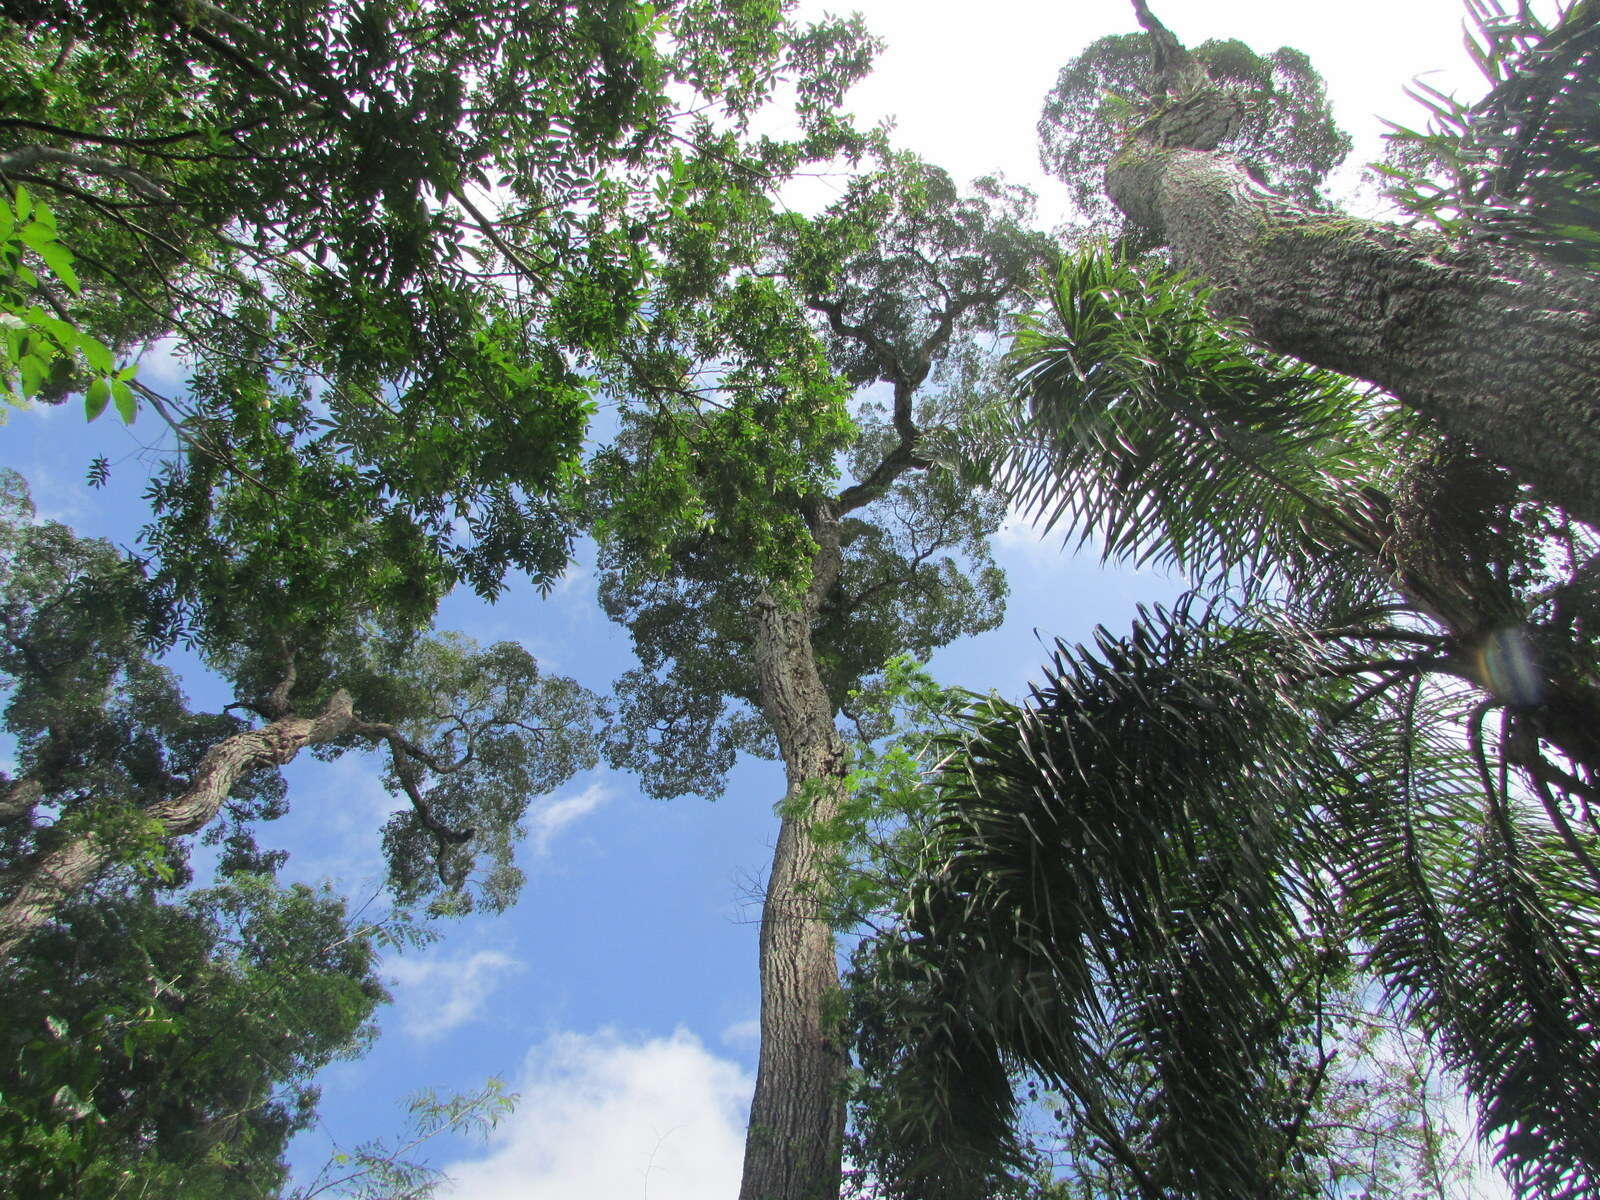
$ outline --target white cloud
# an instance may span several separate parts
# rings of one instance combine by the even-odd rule
[[[730,1200],[738,1191],[746,1115],[753,1082],[738,1065],[709,1053],[694,1036],[681,1028],[670,1037],[632,1042],[609,1030],[592,1035],[561,1033],[530,1050],[525,1063],[516,1110],[493,1135],[486,1156],[446,1167],[452,1182],[440,1195],[455,1200]]]
[[[89,528],[94,516],[81,468],[74,473],[64,472],[60,467],[36,458],[24,465],[11,463],[27,482],[38,519],[42,521],[53,521],[69,526],[85,537],[95,532]],[[47,419],[66,406],[35,405],[29,411],[29,419]],[[81,419],[81,407],[76,416]]]
[[[596,810],[611,797],[612,791],[604,781],[595,781],[576,794],[551,796],[540,800],[533,805],[528,818],[529,840],[536,854],[543,855],[547,853],[551,842],[562,830]]]
[[[395,990],[397,1013],[402,1031],[410,1037],[429,1042],[480,1017],[487,1001],[506,976],[525,969],[522,962],[498,950],[480,950],[467,955],[451,956],[439,953],[410,957],[398,957],[384,963]]]
[[[269,844],[285,844],[297,847],[288,865],[287,878],[310,882],[326,880],[347,891],[363,891],[383,878],[385,869],[380,833],[390,814],[407,806],[407,801],[388,792],[381,783],[382,760],[376,752],[349,752],[328,763],[303,755],[286,770],[292,803],[289,816],[277,825],[264,827],[262,840]]]
[[[587,588],[593,577],[593,572],[585,565],[573,559],[556,581],[551,590],[551,597],[559,601],[573,597],[586,602],[589,598]]]
[[[752,1047],[759,1044],[760,1032],[760,1019],[753,1017],[728,1024],[721,1032],[720,1039],[723,1044],[738,1047]]]
[[[182,341],[175,337],[160,339],[148,345],[138,357],[139,380],[156,391],[170,395],[185,390],[189,379],[191,364],[187,356],[182,353]]]
[[[1060,527],[1045,532],[1042,521],[1037,523],[1013,508],[993,537],[996,545],[1028,560],[1030,565],[1057,565],[1072,556],[1071,529]]]

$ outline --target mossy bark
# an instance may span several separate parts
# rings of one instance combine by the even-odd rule
[[[1310,211],[1266,192],[1230,155],[1160,146],[1136,139],[1109,166],[1108,194],[1129,218],[1156,233],[1182,265],[1215,287],[1218,311],[1243,320],[1254,337],[1270,349],[1374,383],[1479,450],[1541,496],[1591,524],[1600,520],[1600,278],[1502,244],[1453,245],[1414,230]]]
[[[289,764],[304,748],[336,740],[356,722],[348,692],[339,690],[316,717],[285,715],[257,729],[239,732],[215,744],[204,754],[187,788],[179,795],[151,804],[138,813],[163,840],[198,832],[215,818],[238,781],[254,769]],[[0,911],[0,960],[7,958],[28,935],[51,920],[62,905],[90,884],[113,859],[118,849],[102,841],[90,830],[49,845],[13,873],[14,883]]]

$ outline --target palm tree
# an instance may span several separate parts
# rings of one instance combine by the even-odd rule
[[[1044,1080],[1130,1196],[1269,1197],[1316,1194],[1308,1116],[1329,1065],[1319,1037],[1323,996],[1348,975],[1373,979],[1465,1079],[1514,1184],[1541,1195],[1600,1196],[1600,746],[1595,534],[1534,500],[1479,456],[1439,438],[1379,393],[1355,391],[1344,378],[1264,353],[1208,312],[1205,293],[1178,274],[1089,251],[1063,264],[1049,306],[1018,332],[1010,364],[1022,404],[980,432],[977,465],[1046,522],[1067,520],[1111,555],[1172,565],[1197,582],[1197,592],[1170,610],[1144,610],[1127,636],[1098,630],[1092,648],[1061,645],[1025,704],[976,700],[935,779],[937,817],[891,935],[866,942],[855,965],[860,1055],[869,1084],[858,1113],[900,1195],[986,1196],[1023,1156],[1015,1131],[1017,1071]]]

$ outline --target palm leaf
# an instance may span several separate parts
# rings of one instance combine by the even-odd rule
[[[986,1047],[982,1089],[962,1088],[966,1127],[957,1132],[942,1121],[955,1107],[922,1100],[917,1178],[975,1177],[986,1140],[999,1162],[1014,1157],[1014,1146],[971,1131],[1006,1129],[1014,1099],[993,1081],[1001,1065],[1023,1066],[1066,1095],[1107,1154],[1149,1194],[1227,1195],[1243,1181],[1254,1194],[1270,1195],[1280,1169],[1282,1125],[1263,1120],[1262,1102],[1294,1036],[1293,1002],[1281,983],[1307,968],[1303,927],[1317,902],[1280,831],[1301,825],[1310,800],[1291,765],[1314,751],[1315,726],[1294,689],[1312,650],[1274,629],[1229,626],[1193,603],[1147,612],[1129,638],[1099,632],[1093,653],[1062,647],[1024,707],[993,699],[978,703],[941,774],[940,813],[919,882],[906,901],[904,941],[878,959],[923,999],[909,1045]],[[896,1063],[899,1084],[927,1097],[953,1085],[948,1069],[922,1070],[909,1052]],[[1148,1138],[1133,1146],[1109,1112],[1145,1108]]]
[[[1066,521],[1083,539],[1096,538],[1107,556],[1172,566],[1199,580],[1279,569],[1302,581],[1369,577],[1364,555],[1352,549],[1374,538],[1367,491],[1393,477],[1396,467],[1392,430],[1401,420],[1376,396],[1360,393],[1343,377],[1260,352],[1206,309],[1208,293],[1174,271],[1124,260],[1102,249],[1089,249],[1061,263],[1046,310],[1027,317],[1015,334],[1007,365],[1017,398],[968,432],[963,448],[976,470],[1049,528]]]
[[[1600,1129],[1592,1118],[1600,1102],[1600,899],[1575,880],[1568,851],[1542,814],[1495,784],[1490,796],[1462,738],[1462,697],[1419,688],[1364,715],[1346,730],[1352,762],[1358,745],[1365,769],[1360,784],[1331,794],[1327,835],[1343,847],[1345,899],[1357,936],[1368,948],[1369,963],[1412,1019],[1432,1035],[1481,1103],[1482,1133],[1499,1144],[1499,1161],[1524,1195],[1600,1196]]]
[[[1325,640],[1277,614],[1202,606],[1191,598],[1170,611],[1148,610],[1126,637],[1098,631],[1092,649],[1061,647],[1023,706],[991,698],[974,705],[941,770],[932,836],[903,906],[901,936],[869,951],[912,997],[918,1020],[892,1086],[920,1095],[912,1179],[966,1178],[976,1194],[1017,1156],[1007,1071],[1027,1070],[1066,1095],[1070,1115],[1141,1196],[1289,1195],[1295,1185],[1286,1132],[1306,1043],[1306,985],[1346,940],[1478,1096],[1485,1134],[1499,1140],[1503,1164],[1526,1194],[1600,1197],[1600,1137],[1591,1116],[1600,1106],[1600,901],[1573,881],[1570,852],[1540,811],[1485,774],[1466,736],[1468,693],[1401,672],[1365,680],[1360,636]],[[878,1031],[880,1052],[895,1040],[892,1020]],[[954,1087],[960,1104],[935,1099]]]

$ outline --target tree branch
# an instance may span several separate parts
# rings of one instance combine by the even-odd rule
[[[252,769],[289,764],[303,748],[332,741],[346,734],[354,720],[351,696],[340,688],[316,717],[284,716],[260,728],[236,733],[212,745],[201,759],[187,787],[176,796],[154,802],[137,812],[148,822],[156,836],[168,840],[198,831],[215,817],[238,782]],[[8,958],[27,935],[50,921],[58,909],[95,879],[113,861],[120,847],[103,841],[91,828],[70,834],[18,868],[14,876],[20,880],[0,910],[0,960]]]
[[[136,169],[112,160],[51,147],[34,145],[23,147],[0,156],[0,174],[24,173],[37,165],[48,164],[65,166],[88,174],[117,179],[146,200],[166,204],[174,203],[173,197],[153,179]]]

